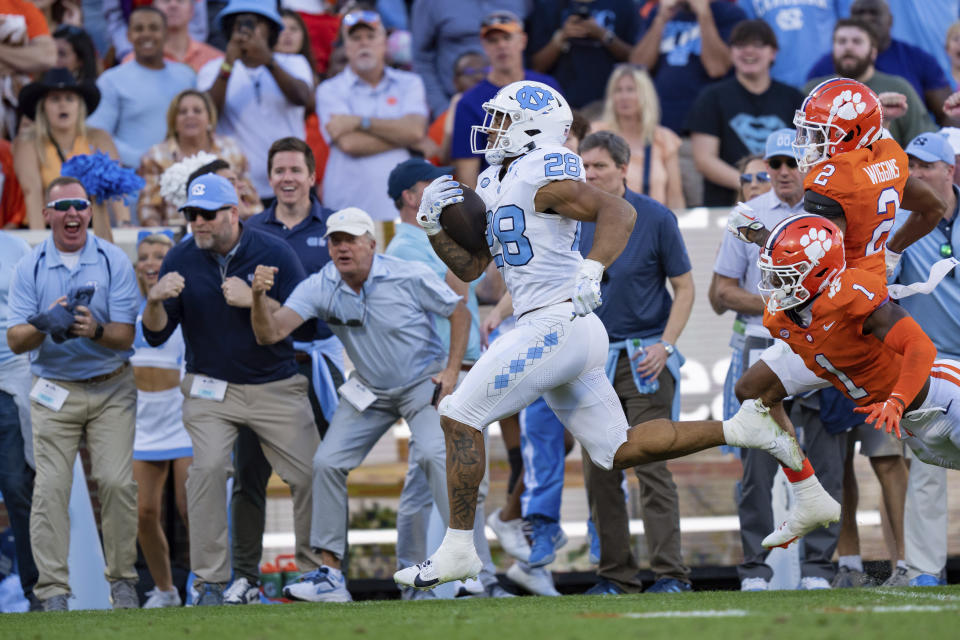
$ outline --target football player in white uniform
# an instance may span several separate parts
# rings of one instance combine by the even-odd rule
[[[485,468],[484,427],[505,416],[512,415],[541,396],[599,466],[621,468],[676,457],[721,444],[763,448],[789,467],[799,468],[803,457],[794,438],[780,429],[767,413],[749,401],[732,420],[679,423],[658,419],[640,429],[630,429],[620,403],[604,372],[609,342],[602,322],[591,312],[601,303],[600,284],[604,269],[623,251],[637,214],[626,201],[586,184],[580,157],[563,147],[573,117],[564,97],[546,84],[523,80],[504,87],[485,105],[485,123],[472,129],[473,152],[483,153],[491,166],[479,176],[477,192],[487,206],[487,248],[472,254],[454,242],[442,229],[438,220],[443,207],[462,201],[462,188],[449,176],[440,177],[425,189],[418,218],[438,255],[458,277],[467,282],[478,278],[492,259],[499,267],[513,300],[517,328],[493,343],[459,385],[439,406],[446,442],[450,510],[449,527],[440,548],[425,562],[396,572],[397,583],[426,590],[444,582],[475,576],[481,567],[472,538],[477,493]],[[596,221],[595,240],[586,260],[578,252],[580,221]]]

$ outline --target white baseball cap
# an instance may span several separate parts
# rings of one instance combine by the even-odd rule
[[[343,232],[355,236],[361,236],[368,233],[375,236],[374,225],[372,219],[366,212],[356,207],[348,207],[332,214],[326,221],[327,230],[324,236],[325,238],[336,232]]]
[[[952,148],[955,155],[960,155],[960,128],[954,127],[944,127],[938,132],[942,135],[946,137]]]

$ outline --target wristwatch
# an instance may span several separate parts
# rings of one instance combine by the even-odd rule
[[[659,342],[664,345],[665,350],[668,356],[672,356],[675,351],[675,346],[663,340]]]
[[[360,129],[363,131],[368,131],[371,126],[371,120],[369,116],[364,116],[361,118]]]
[[[98,323],[93,337],[92,336],[91,340],[96,341],[100,340],[104,334],[104,326]]]

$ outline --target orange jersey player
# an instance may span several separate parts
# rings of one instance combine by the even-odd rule
[[[823,82],[811,91],[794,117],[797,134],[794,147],[798,155],[798,165],[806,171],[804,209],[833,221],[847,236],[845,251],[851,262],[883,277],[886,268],[892,270],[902,250],[934,228],[945,211],[945,203],[924,183],[908,176],[906,156],[896,143],[883,138],[882,110],[876,94],[862,83],[843,77]],[[783,397],[792,380],[810,374],[804,361],[779,342],[763,353],[760,359],[743,374],[734,389],[738,399],[758,398],[769,406],[772,415],[786,428],[790,421],[776,399]],[[802,472],[784,470],[797,495],[796,507],[785,524],[764,541],[765,546],[780,546],[839,516],[839,506],[816,481],[813,469],[807,461]],[[742,240],[763,245],[769,233],[745,205],[738,205],[730,215],[727,228]],[[912,210],[910,216],[893,238],[887,239],[896,210],[900,206]]]
[[[936,359],[936,347],[907,312],[889,299],[883,276],[845,265],[842,232],[828,220],[808,214],[787,218],[772,230],[757,262],[762,274],[760,289],[767,301],[763,322],[772,334],[780,338],[807,364],[807,375],[790,379],[787,391],[792,394],[833,385],[860,406],[855,410],[868,415],[867,422],[903,438],[923,462],[960,470],[960,362]],[[900,432],[902,419],[906,437]]]

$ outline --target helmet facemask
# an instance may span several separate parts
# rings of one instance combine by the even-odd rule
[[[792,265],[776,266],[768,255],[761,253],[758,263],[762,275],[758,288],[767,305],[767,309],[772,313],[800,306],[809,300],[811,296],[809,291],[802,286],[803,280],[811,270],[811,264],[807,262],[800,262]]]

